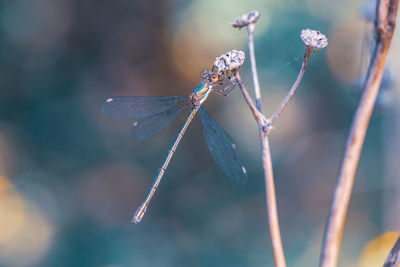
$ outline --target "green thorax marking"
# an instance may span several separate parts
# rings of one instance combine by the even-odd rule
[[[207,82],[203,81],[193,90],[192,95],[195,95],[199,102],[199,104],[202,104],[207,98],[211,90],[211,87]]]

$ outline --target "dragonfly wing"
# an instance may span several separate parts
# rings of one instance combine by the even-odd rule
[[[236,146],[233,140],[226,132],[208,113],[202,106],[198,110],[200,115],[203,126],[203,130],[206,141],[210,152],[215,161],[220,167],[224,173],[237,183],[241,185],[245,184],[247,181],[247,175],[246,170],[243,165],[239,158],[236,150]]]
[[[111,117],[118,119],[139,119],[151,116],[160,113],[164,112],[170,109],[180,101],[188,101],[188,96],[167,96],[165,97],[116,97],[107,99],[102,105],[102,109],[103,113]]]
[[[150,116],[145,117],[136,121],[132,125],[132,130],[131,132],[134,139],[141,140],[152,137],[163,129],[172,122],[183,109],[189,106],[189,104],[185,104],[166,110],[167,111],[157,113]]]

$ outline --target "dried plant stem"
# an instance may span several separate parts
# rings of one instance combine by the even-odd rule
[[[236,71],[234,76],[236,81],[237,82],[242,93],[245,99],[245,100],[253,114],[259,126],[262,126],[268,123],[268,121],[264,115],[260,112],[254,104],[247,90],[244,85],[240,75],[238,71]]]
[[[266,195],[266,202],[270,233],[275,265],[281,267],[285,267],[286,265],[279,224],[273,170],[269,140],[268,135],[272,128],[272,123],[275,122],[284,110],[293,96],[304,74],[310,56],[313,49],[322,49],[328,45],[328,41],[326,37],[318,31],[308,29],[302,30],[300,36],[303,42],[307,47],[302,66],[297,78],[289,92],[277,110],[273,114],[270,120],[267,120],[262,113],[262,104],[255,55],[253,34],[255,29],[255,24],[259,17],[259,12],[255,10],[236,19],[232,26],[235,28],[241,28],[246,27],[248,35],[248,43],[255,94],[256,104],[255,106],[249,94],[242,81],[236,66],[235,68],[229,67],[227,69],[232,70],[236,81],[239,85],[241,91],[258,125],[261,145]],[[219,69],[225,69],[221,62],[226,64],[229,60],[220,61],[218,57],[214,65]]]
[[[399,266],[400,260],[400,237],[399,237],[393,247],[384,263],[383,267],[395,267]]]
[[[269,120],[265,119],[261,112],[261,101],[260,90],[255,60],[254,45],[253,40],[254,24],[249,24],[247,28],[249,40],[248,38],[250,57],[253,75],[253,80],[255,88],[256,103],[257,107],[253,103],[240,77],[239,72],[235,72],[235,78],[238,83],[243,95],[253,114],[257,122],[261,141],[262,155],[266,193],[266,201],[270,232],[275,264],[277,266],[286,266],[285,259],[281,237],[278,216],[274,179],[271,155],[269,140],[268,135],[272,128],[272,123],[276,121],[284,110],[295,93],[307,67],[308,61],[312,51],[311,47],[307,46],[302,66],[295,82],[287,95],[278,108],[273,114]]]
[[[257,122],[259,129],[262,148],[262,155],[266,192],[266,201],[268,218],[272,245],[275,264],[277,266],[282,267],[286,266],[280,231],[277,208],[276,197],[273,173],[271,154],[270,149],[267,130],[267,126],[269,123],[261,113],[257,110],[242,81],[239,72],[235,72],[235,78],[243,95],[253,114]]]
[[[248,44],[250,57],[251,67],[253,78],[254,87],[255,93],[256,106],[259,111],[262,112],[262,106],[259,82],[255,56],[254,45],[253,35],[255,27],[255,24],[252,23],[247,26],[248,38]]]
[[[306,51],[305,53],[303,62],[299,73],[292,87],[289,92],[281,103],[279,107],[273,114],[269,120],[270,120],[271,125],[276,121],[287,106],[290,100],[294,95],[303,76],[305,71],[312,51],[312,47],[306,47]]]
[[[271,237],[271,241],[273,250],[275,265],[282,267],[286,265],[283,247],[281,237],[278,216],[275,187],[274,180],[273,170],[270,147],[267,131],[260,130],[260,135],[262,147],[262,156],[264,173],[265,185],[266,197],[266,201],[268,209],[268,214],[269,226]]]
[[[379,0],[377,8],[377,18],[378,18],[376,31],[377,39],[377,44],[374,51],[367,76],[362,97],[361,98],[352,123],[350,132],[347,141],[346,151],[342,162],[327,222],[322,246],[320,264],[321,267],[332,267],[337,266],[339,250],[343,227],[345,220],[359,160],[366,133],[380,85],[395,26],[398,7],[400,0]]]
[[[275,187],[271,154],[266,125],[271,123],[264,119],[263,121],[257,120],[261,142],[262,157],[263,163],[265,186],[267,211],[270,231],[272,248],[274,257],[275,265],[281,267],[285,267],[286,265],[282,241],[280,231],[277,207]],[[249,51],[252,71],[257,111],[262,112],[262,106],[259,82],[255,56],[253,35],[255,27],[255,23],[252,23],[247,26]],[[240,80],[240,88],[244,96],[250,100],[250,101],[246,100],[251,108],[251,98],[248,95],[247,91],[244,86],[242,81]],[[240,77],[238,71],[236,77],[240,79]]]

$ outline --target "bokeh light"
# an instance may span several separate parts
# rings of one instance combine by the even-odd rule
[[[363,267],[381,266],[385,261],[389,253],[394,245],[400,234],[399,232],[386,232],[376,237],[368,242],[365,246],[361,254],[359,259],[358,266]]]
[[[52,223],[40,212],[34,204],[22,198],[5,177],[0,177],[0,229],[2,229],[0,240],[0,262],[9,266],[31,266],[39,260],[46,254],[50,247],[54,230]]]
[[[253,96],[253,84],[248,57],[247,31],[229,27],[236,18],[252,10],[260,11],[254,38],[263,102],[263,112],[268,116],[272,114],[295,80],[302,63],[305,48],[300,38],[301,29],[310,28],[323,32],[329,39],[329,47],[312,53],[308,67],[293,100],[274,126],[270,138],[282,235],[288,266],[317,266],[325,222],[349,128],[361,91],[361,85],[369,60],[373,34],[372,18],[365,18],[364,1],[353,0],[341,3],[326,0],[288,1],[254,0],[233,2],[228,0],[170,1],[17,0],[0,2],[0,233],[0,266],[122,266],[273,266],[273,259],[269,237],[264,194],[265,189],[257,125],[237,87],[227,98],[211,94],[204,106],[215,119],[235,140],[239,154],[248,172],[248,185],[238,186],[222,173],[210,155],[197,116],[192,122],[174,155],[142,223],[136,226],[131,223],[133,213],[142,201],[185,117],[186,111],[160,133],[148,140],[137,142],[130,137],[131,121],[115,120],[102,114],[101,105],[105,99],[115,96],[151,96],[188,95],[200,81],[200,72],[210,67],[216,57],[232,48],[246,52],[246,61],[239,71],[249,91]],[[367,133],[343,236],[339,266],[352,266],[372,261],[381,266],[400,227],[398,152],[400,148],[400,81],[400,31],[398,26],[389,56],[388,73]]]
[[[232,4],[228,1],[221,1],[203,0],[192,2],[183,8],[176,18],[171,21],[172,45],[172,53],[174,64],[182,75],[186,78],[193,80],[199,79],[201,70],[211,68],[213,59],[231,48],[240,49],[244,49],[246,41],[245,31],[238,34],[237,30],[229,27],[229,23],[248,10],[249,4],[257,8],[263,18],[257,25],[256,37],[264,34],[267,30],[270,22],[269,9],[270,3],[261,3],[261,1],[254,0],[249,2]]]
[[[340,21],[333,25],[329,34],[329,45],[328,52],[329,64],[332,71],[336,74],[339,79],[349,83],[355,82],[365,74],[362,64],[363,62],[365,65],[364,57],[368,57],[370,51],[370,47],[364,47],[365,38],[370,28],[368,24],[358,16],[354,18],[350,18],[344,21]]]

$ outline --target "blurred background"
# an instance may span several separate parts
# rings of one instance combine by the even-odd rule
[[[298,1],[219,1],[205,0],[193,1],[173,0],[169,1],[19,0],[2,0],[0,7],[0,266],[273,266],[265,206],[264,185],[257,126],[238,89],[228,97],[211,96],[205,105],[211,114],[235,139],[242,159],[248,170],[249,182],[244,186],[236,185],[222,173],[209,154],[198,117],[189,127],[141,224],[131,224],[131,217],[145,195],[186,114],[150,140],[135,142],[130,136],[130,122],[115,120],[102,114],[100,106],[110,96],[147,96],[188,95],[199,82],[201,70],[211,67],[215,57],[231,49],[247,51],[247,32],[229,27],[235,18],[254,9],[259,10],[261,16],[256,26],[255,45],[265,115],[271,115],[293,83],[300,68],[305,48],[300,38],[300,30],[307,28],[319,30],[328,36],[328,48],[313,53],[304,78],[295,97],[277,123],[270,137],[275,174],[279,217],[288,266],[317,266],[324,225],[351,121],[361,92],[361,85],[369,59],[373,28],[374,2],[314,0]],[[399,29],[395,35],[383,84],[367,135],[343,236],[339,266],[380,266],[400,232],[400,171],[398,161],[400,146],[400,107],[399,103],[400,35]],[[247,60],[240,72],[250,92],[253,86],[249,65]]]

